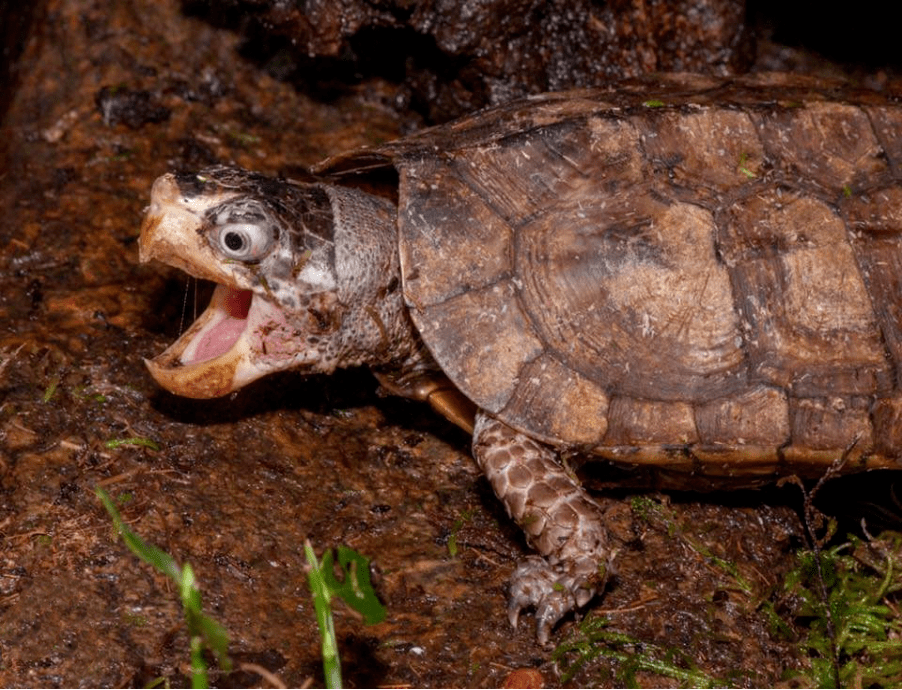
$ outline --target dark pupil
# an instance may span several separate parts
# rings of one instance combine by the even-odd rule
[[[237,251],[243,248],[244,244],[244,240],[240,234],[234,232],[230,232],[225,235],[224,241],[227,248],[233,251]]]

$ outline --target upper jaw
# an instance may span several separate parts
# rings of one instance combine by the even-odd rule
[[[211,280],[218,284],[210,304],[204,312],[181,337],[161,354],[144,361],[153,378],[165,388],[176,394],[193,398],[211,398],[227,394],[264,374],[255,364],[253,330],[263,321],[274,316],[278,308],[240,285],[237,276],[211,249],[202,232],[204,210],[223,201],[227,196],[220,195],[193,199],[182,194],[173,175],[167,173],[153,184],[150,206],[142,224],[139,242],[139,258],[142,263],[155,259],[183,270],[196,277]]]
[[[221,260],[215,255],[203,236],[204,212],[233,195],[224,194],[193,199],[182,194],[174,175],[168,173],[158,178],[152,188],[150,205],[142,223],[139,240],[139,259],[143,264],[154,259],[183,270],[196,277],[219,283],[235,283],[235,276],[223,270]]]

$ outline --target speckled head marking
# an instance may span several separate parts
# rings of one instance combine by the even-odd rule
[[[178,341],[147,364],[152,374],[168,390],[191,397],[210,397],[225,394],[269,372],[295,367],[317,372],[373,361],[372,350],[385,357],[385,341],[399,329],[410,329],[401,315],[393,206],[358,192],[317,184],[297,184],[231,167],[218,166],[190,175],[164,175],[155,182],[140,239],[141,260],[158,259],[218,284],[209,307]]]

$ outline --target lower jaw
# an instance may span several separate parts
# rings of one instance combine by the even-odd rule
[[[247,290],[239,290],[218,284],[214,292],[209,306],[182,336],[161,354],[144,362],[153,377],[162,387],[171,392],[185,397],[202,399],[222,396],[234,390],[236,375],[241,365],[248,360],[247,344],[242,338],[248,325],[247,319],[253,294]]]

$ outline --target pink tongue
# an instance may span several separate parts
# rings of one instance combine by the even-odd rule
[[[228,316],[206,333],[198,344],[191,362],[183,362],[188,364],[209,359],[226,353],[238,339],[245,327],[247,317],[251,302],[252,294],[250,290],[235,290],[229,289],[222,302],[221,306]]]

